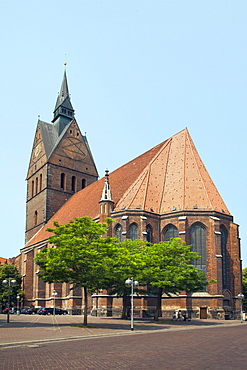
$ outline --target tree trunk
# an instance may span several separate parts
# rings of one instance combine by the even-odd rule
[[[87,315],[88,303],[87,288],[85,287],[83,287],[84,291],[84,312],[83,314],[84,320],[83,324],[86,325],[87,325]]]
[[[122,302],[123,302],[122,317],[120,318],[124,319],[127,319],[127,315],[128,307],[129,300],[127,294],[125,293],[124,292]]]
[[[163,288],[158,288],[158,294],[157,298],[155,311],[154,316],[154,320],[157,321],[158,321],[159,316],[161,316],[161,302],[162,298]]]

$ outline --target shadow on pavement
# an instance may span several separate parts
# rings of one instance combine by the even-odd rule
[[[70,316],[62,317],[56,316],[55,320],[52,315],[50,316],[41,317],[37,315],[31,315],[29,321],[27,317],[17,316],[13,319],[10,316],[10,322],[6,324],[6,320],[4,317],[0,317],[0,326],[6,328],[25,328],[29,327],[36,328],[47,328],[53,326],[58,326],[61,328],[78,328],[78,333],[81,328],[86,328],[83,325],[83,316]],[[160,318],[158,322],[155,322],[151,319],[144,319],[136,318],[134,321],[134,326],[135,330],[159,330],[177,327],[202,326],[208,326],[223,325],[227,323],[223,320],[206,320],[194,319],[190,321],[173,321],[170,319],[164,319]],[[86,327],[89,329],[102,329],[128,331],[130,330],[130,319],[125,320],[113,317],[96,317],[88,316],[88,324]]]

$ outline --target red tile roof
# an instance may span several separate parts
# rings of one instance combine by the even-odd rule
[[[46,231],[47,227],[53,227],[53,221],[58,221],[61,225],[68,222],[76,217],[88,216],[95,220],[99,215],[99,208],[100,210],[99,202],[101,198],[104,184],[104,178],[101,179],[93,183],[82,190],[74,194],[54,215],[48,222],[48,223],[41,228],[37,234],[32,237],[25,247],[27,247],[47,239],[52,234]],[[161,143],[147,152],[124,165],[113,172],[109,175],[109,179],[111,188],[112,198],[116,205],[123,195],[136,179],[160,149],[164,143]]]
[[[120,210],[124,207],[127,209],[135,209],[138,207],[143,210],[149,211],[152,209],[155,213],[162,214],[168,213],[175,209],[178,211],[196,209],[206,211],[214,211],[223,212],[229,214],[228,210],[215,186],[198,154],[187,129],[185,129],[164,142],[158,151],[138,177],[125,193],[120,201],[116,204],[115,211]]]
[[[199,209],[197,210],[223,212],[230,214],[208,173],[196,150],[196,149],[187,129],[185,129],[172,137],[114,171],[109,176],[112,198],[115,204],[115,211],[134,209],[139,206],[141,210],[152,211],[159,214],[170,213],[175,207],[177,211]],[[104,184],[104,177],[89,186],[73,195],[58,211],[40,231],[28,242],[27,247],[47,239],[51,234],[46,231],[46,227],[52,227],[55,220],[63,224],[76,217],[81,217],[86,215],[94,219],[99,216],[99,204]]]
[[[0,265],[8,264],[12,264],[11,263],[10,259],[6,258],[0,257]]]

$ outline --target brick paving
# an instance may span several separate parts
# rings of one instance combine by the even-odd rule
[[[70,315],[58,316],[49,315],[45,316],[41,315],[10,315],[10,322],[6,324],[6,319],[5,315],[0,315],[0,347],[4,345],[13,345],[22,342],[33,343],[37,341],[48,341],[60,339],[66,339],[86,337],[102,335],[117,335],[130,334],[130,321],[113,318],[97,317],[88,317],[88,327],[77,327],[72,325],[82,325],[82,316],[76,316]],[[134,324],[135,331],[142,332],[160,330],[174,330],[207,326],[211,327],[217,325],[221,326],[238,325],[240,321],[199,320],[186,321],[186,322],[161,319],[157,324],[150,320],[135,319]]]
[[[89,324],[87,328],[73,327],[71,325],[81,324],[81,316],[41,316],[35,315],[27,316],[23,315],[10,317],[10,323],[6,323],[4,315],[0,315],[0,369],[45,369],[106,369],[147,369],[151,367],[155,369],[177,369],[181,370],[194,369],[242,369],[247,367],[247,357],[246,353],[247,343],[247,323],[233,321],[195,320],[188,322],[172,322],[168,320],[162,320],[157,324],[147,320],[135,320],[135,330],[131,333],[129,321],[111,318],[101,318],[89,317]]]

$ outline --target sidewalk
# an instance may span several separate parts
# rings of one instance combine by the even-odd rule
[[[42,342],[60,341],[84,339],[113,336],[140,334],[146,334],[157,331],[192,330],[198,329],[230,326],[245,325],[245,322],[241,323],[240,320],[206,320],[194,319],[191,321],[173,321],[161,318],[158,323],[148,319],[134,319],[134,331],[130,331],[130,320],[124,320],[116,318],[102,317],[88,317],[88,326],[83,328],[82,321],[82,316],[67,315],[61,316],[59,315],[55,316],[51,315],[47,316],[39,315],[10,315],[10,322],[6,324],[6,315],[0,314],[0,348],[20,345],[29,347]]]

